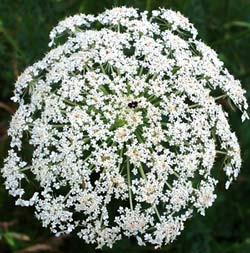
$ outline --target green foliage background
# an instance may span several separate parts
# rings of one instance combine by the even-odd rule
[[[232,74],[241,80],[244,87],[247,91],[248,101],[250,96],[250,0],[129,0],[123,1],[117,0],[0,0],[0,168],[7,153],[9,141],[6,133],[11,115],[17,107],[10,100],[15,79],[26,67],[42,57],[48,49],[47,45],[49,32],[56,23],[65,17],[79,12],[92,13],[97,13],[114,6],[126,5],[148,10],[160,7],[170,8],[180,11],[189,18],[199,31],[200,38],[216,50]],[[239,112],[230,110],[230,115],[232,126],[240,140],[244,164],[239,178],[227,192],[222,183],[218,188],[218,197],[214,206],[208,210],[205,217],[196,216],[186,224],[186,227],[181,236],[172,244],[156,251],[157,252],[180,253],[250,253],[250,173],[248,167],[250,163],[250,122],[241,124]],[[26,208],[19,208],[14,206],[14,199],[8,196],[4,188],[2,179],[0,177],[0,253],[14,252],[18,253],[31,252],[67,252],[73,253],[112,252],[156,252],[150,247],[139,248],[133,240],[125,240],[115,245],[113,249],[95,250],[93,246],[86,245],[74,236],[55,238],[48,230],[41,228],[41,224],[34,218],[33,210]]]

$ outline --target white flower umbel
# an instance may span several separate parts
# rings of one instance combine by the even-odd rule
[[[80,238],[99,247],[111,246],[123,237],[135,236],[139,245],[151,244],[158,247],[172,242],[184,227],[185,221],[196,211],[204,215],[206,208],[211,206],[216,198],[215,189],[218,180],[214,177],[215,162],[223,161],[223,167],[227,177],[226,188],[237,176],[241,166],[240,149],[236,136],[231,130],[228,121],[228,116],[220,102],[224,99],[235,105],[242,113],[243,120],[248,117],[246,112],[248,105],[239,81],[234,79],[225,68],[214,51],[197,38],[197,31],[187,18],[171,10],[159,9],[151,13],[138,11],[132,8],[121,7],[108,10],[97,16],[79,14],[61,21],[52,31],[50,35],[52,48],[41,61],[26,69],[16,82],[13,100],[20,105],[10,124],[11,148],[2,171],[6,187],[12,195],[17,197],[16,204],[25,206],[34,205],[36,209],[36,216],[56,234],[77,232]],[[33,149],[32,154],[23,153],[23,149]],[[32,187],[26,186],[32,180]]]

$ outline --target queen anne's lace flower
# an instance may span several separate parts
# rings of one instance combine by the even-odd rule
[[[12,195],[18,197],[17,204],[26,206],[34,205],[36,209],[36,216],[56,234],[67,233],[77,231],[79,236],[88,243],[96,243],[99,248],[105,245],[110,247],[124,236],[135,236],[140,244],[151,243],[157,247],[172,242],[184,227],[184,223],[195,210],[204,215],[204,210],[213,204],[216,197],[214,192],[217,181],[213,173],[215,161],[223,157],[223,167],[227,177],[226,188],[237,176],[241,167],[240,149],[236,136],[230,129],[226,113],[220,103],[220,99],[227,99],[242,111],[243,119],[247,117],[247,102],[239,81],[234,79],[225,68],[214,51],[197,38],[197,31],[187,18],[171,10],[160,9],[149,13],[139,13],[136,9],[122,7],[108,10],[97,16],[79,14],[61,21],[52,31],[50,35],[52,48],[42,60],[27,68],[17,81],[13,100],[21,104],[10,123],[11,149],[2,171],[6,187]],[[27,181],[35,185],[33,197],[25,190]],[[21,153],[28,145],[32,146],[33,154]]]

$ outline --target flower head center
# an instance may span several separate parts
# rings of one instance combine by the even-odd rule
[[[131,101],[133,102],[129,102],[128,105],[129,108],[137,108],[138,106],[138,102],[136,101]]]

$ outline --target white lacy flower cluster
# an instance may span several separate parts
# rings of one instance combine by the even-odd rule
[[[66,19],[53,29],[50,35],[52,48],[42,60],[27,68],[17,81],[13,99],[20,105],[10,124],[11,148],[2,171],[6,187],[12,195],[18,197],[17,204],[26,206],[34,205],[36,209],[36,216],[56,234],[75,232],[87,243],[95,243],[98,247],[111,246],[123,237],[136,237],[139,245],[152,244],[158,247],[172,242],[183,229],[185,221],[196,211],[204,215],[205,209],[211,206],[216,198],[215,189],[217,182],[214,169],[215,162],[223,162],[222,166],[227,176],[226,188],[237,176],[241,166],[240,149],[236,136],[230,129],[228,122],[228,116],[220,102],[228,100],[242,111],[243,119],[247,118],[247,102],[240,84],[225,68],[214,51],[197,38],[197,31],[189,21],[178,12],[163,9],[140,13],[137,9],[123,7],[108,10],[97,16],[80,14]],[[32,154],[21,152],[32,145]],[[29,197],[32,188],[35,194]]]

